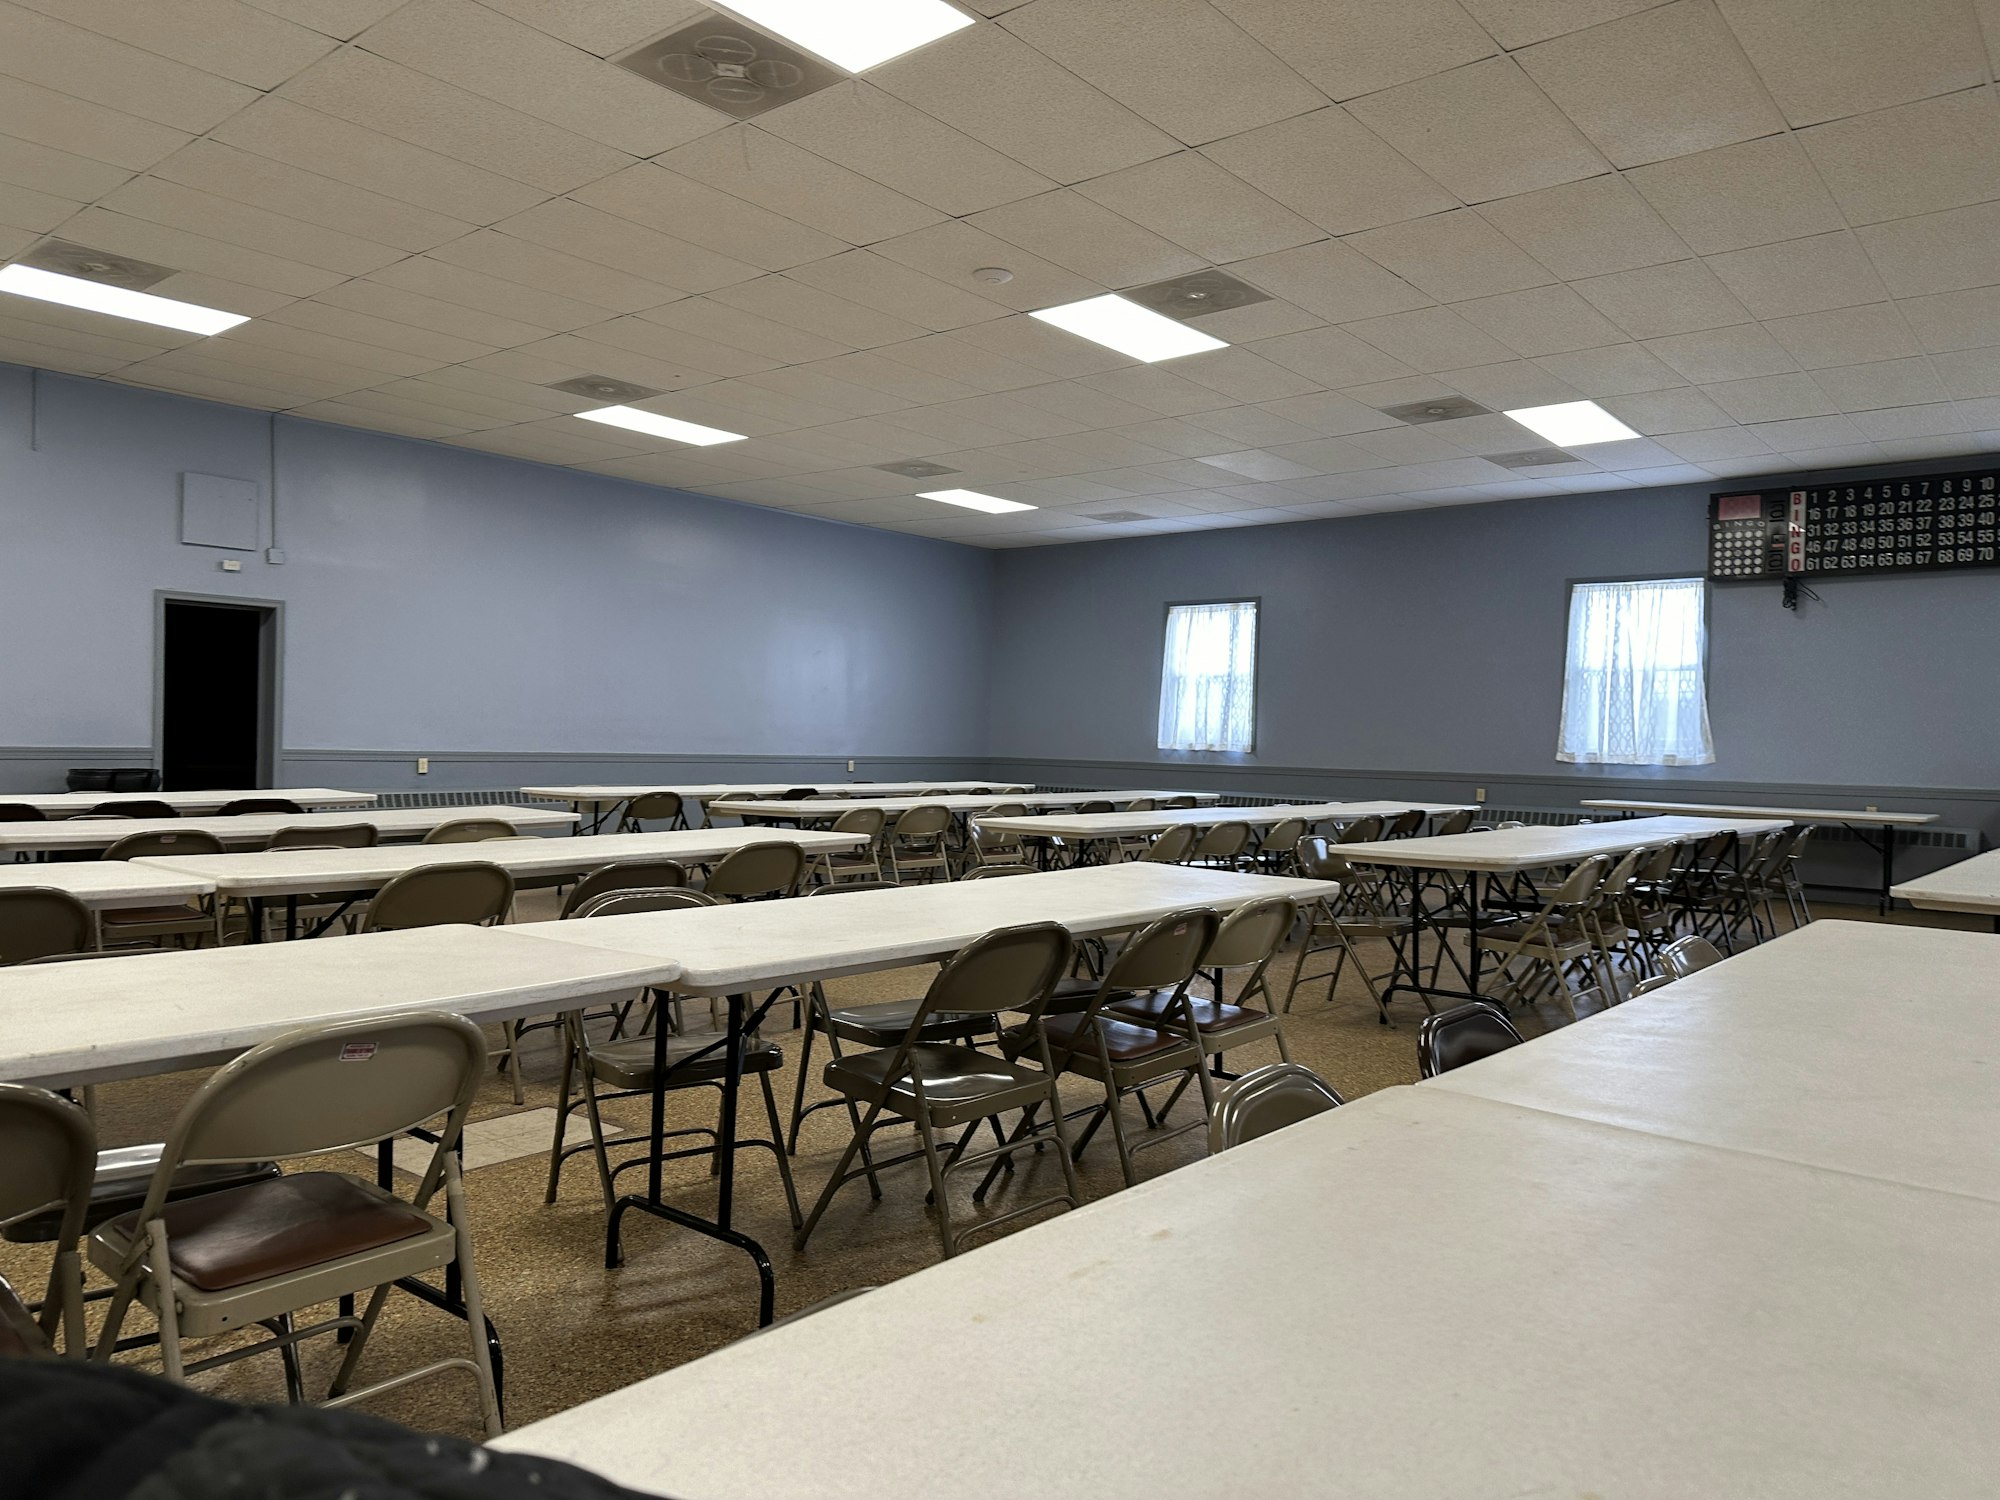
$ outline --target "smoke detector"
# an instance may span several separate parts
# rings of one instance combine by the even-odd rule
[[[740,120],[749,119],[840,82],[846,75],[777,37],[730,16],[707,11],[689,23],[614,60],[620,66],[652,82]]]
[[[35,269],[135,291],[144,290],[175,274],[174,269],[58,239],[49,239],[19,259],[19,263]]]
[[[914,479],[923,479],[959,473],[958,469],[920,460],[910,460],[873,466],[883,471]]]
[[[1004,284],[1014,280],[1014,274],[1011,270],[1001,267],[983,267],[973,270],[971,274],[975,280],[990,284]]]
[[[1585,463],[1585,460],[1564,450],[1555,448],[1542,448],[1497,455],[1485,455],[1488,461],[1507,468],[1518,469]]]
[[[1128,299],[1161,314],[1183,321],[1210,314],[1272,300],[1269,294],[1231,275],[1212,269],[1150,284],[1121,294]]]
[[[1491,409],[1462,396],[1449,396],[1381,408],[1382,413],[1412,426],[1493,414]]]
[[[661,391],[602,375],[587,374],[563,381],[549,383],[549,388],[582,397],[617,404],[628,404],[663,394]]]

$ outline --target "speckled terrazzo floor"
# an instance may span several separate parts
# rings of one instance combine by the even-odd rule
[[[468,1195],[488,1309],[505,1342],[508,1425],[521,1425],[704,1354],[751,1331],[755,1320],[756,1278],[743,1254],[665,1223],[633,1215],[628,1220],[626,1265],[612,1272],[603,1266],[603,1209],[588,1156],[573,1158],[556,1205],[544,1205],[545,1143],[535,1154],[468,1169]],[[858,1182],[834,1202],[806,1253],[794,1253],[778,1175],[768,1155],[744,1154],[737,1177],[739,1227],[763,1242],[776,1263],[779,1316],[854,1286],[880,1284],[931,1264],[938,1252],[920,1165],[887,1172],[880,1203]],[[1315,1068],[1349,1098],[1417,1079],[1414,1036],[1421,1009],[1404,1000],[1391,1027],[1379,1026],[1365,991],[1350,973],[1329,1004],[1323,983],[1304,987],[1286,1027],[1295,1059]],[[392,1297],[363,1370],[377,1375],[464,1349],[462,1325],[405,1297]],[[100,1132],[106,1145],[156,1139],[200,1077],[179,1075],[106,1086],[99,1094]],[[475,1436],[479,1427],[468,1381],[450,1375],[385,1394],[367,1408],[420,1427]],[[555,1105],[558,1061],[552,1031],[532,1035],[526,1046],[527,1103],[516,1107],[504,1077],[489,1075],[474,1118],[489,1119]],[[847,1139],[845,1115],[830,1109],[809,1118],[793,1168],[808,1209]],[[195,1377],[200,1387],[246,1400],[283,1399],[277,1360],[257,1358]],[[845,979],[831,986],[836,1001],[898,998],[920,992],[933,970],[924,968]],[[714,1195],[704,1164],[683,1162],[669,1168],[669,1200],[701,1213],[712,1209]],[[993,1198],[995,1213],[1046,1191],[1056,1167],[1040,1157]],[[1080,1174],[1089,1197],[1116,1190],[1118,1171],[1108,1139],[1088,1151]],[[39,1285],[46,1262],[34,1249],[0,1244],[0,1271],[24,1289]],[[1203,1149],[1192,1135],[1139,1156],[1142,1176],[1169,1171]],[[788,1111],[797,1038],[781,1005],[766,1033],[786,1047],[789,1067],[778,1079],[782,1110]],[[715,1095],[703,1092],[673,1098],[669,1124],[712,1122]],[[323,1389],[336,1358],[329,1339],[306,1352],[307,1390]],[[553,917],[553,896],[533,891],[521,899],[520,921]],[[761,1134],[762,1102],[753,1087],[742,1098],[743,1131]],[[1551,1005],[1520,1019],[1530,1033],[1565,1019]],[[1245,1050],[1247,1065],[1276,1059],[1269,1045]],[[644,1120],[642,1102],[614,1107],[628,1122]],[[368,1163],[351,1154],[332,1165],[365,1172]],[[1866,917],[1859,908],[1823,908],[1822,915]],[[1981,925],[1925,915],[1929,925]],[[693,1005],[688,1020],[700,1027],[703,1007]],[[972,1211],[962,1184],[954,1202]],[[139,1313],[127,1331],[151,1326]]]

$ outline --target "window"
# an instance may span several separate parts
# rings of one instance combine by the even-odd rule
[[[1157,744],[1163,749],[1247,752],[1254,747],[1256,658],[1258,606],[1253,600],[1169,606],[1166,628]]]
[[[1711,763],[1714,759],[1705,699],[1705,583],[1699,578],[1573,585],[1571,596],[1563,710],[1557,759],[1571,763],[1674,766]]]

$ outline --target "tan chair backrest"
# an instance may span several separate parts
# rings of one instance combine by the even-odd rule
[[[391,879],[381,887],[366,911],[362,925],[365,931],[401,930],[459,923],[484,924],[504,921],[514,897],[514,879],[508,871],[492,863],[470,861],[413,869]]]
[[[649,888],[607,891],[563,913],[564,918],[579,919],[668,911],[718,905],[718,900],[699,891],[679,888]]]
[[[1163,829],[1140,858],[1141,862],[1178,863],[1188,858],[1196,840],[1196,830],[1190,825],[1176,825]]]
[[[1335,842],[1341,844],[1378,841],[1383,836],[1384,820],[1380,815],[1368,815],[1356,819],[1339,830]]]
[[[961,878],[966,881],[1032,874],[1037,873],[1033,866],[1022,863],[995,863],[976,867],[966,872]]]
[[[1637,877],[1640,868],[1652,858],[1654,851],[1647,846],[1625,852],[1605,877],[1599,895],[1606,900],[1618,900],[1624,896],[1628,888]]]
[[[1193,795],[1181,794],[1164,799],[1160,804],[1161,809],[1181,809],[1192,808],[1197,805],[1197,799]]]
[[[1267,897],[1238,907],[1224,919],[1200,961],[1200,967],[1206,969],[1226,969],[1267,962],[1287,936],[1297,919],[1297,905],[1287,897]]]
[[[864,835],[872,839],[879,836],[888,821],[886,815],[880,808],[857,807],[841,813],[833,822],[829,831]]]
[[[476,818],[451,821],[438,825],[425,835],[422,842],[428,844],[466,843],[518,837],[518,830],[511,824],[499,819]]]
[[[1723,961],[1724,955],[1710,940],[1697,935],[1687,935],[1668,943],[1661,953],[1660,960],[1663,970],[1674,979],[1683,978]]]
[[[793,894],[803,879],[807,863],[802,849],[796,844],[774,841],[744,845],[733,851],[716,866],[704,883],[703,889],[712,896],[741,898]]]
[[[1191,856],[1196,859],[1225,859],[1237,857],[1249,846],[1253,835],[1249,824],[1239,822],[1225,822],[1210,827],[1201,837]]]
[[[217,836],[204,830],[190,829],[185,831],[136,833],[117,840],[104,851],[103,858],[107,860],[125,860],[148,857],[212,855],[224,852],[224,846]]]
[[[931,838],[940,835],[951,827],[953,819],[949,809],[935,804],[925,804],[905,810],[896,820],[893,833],[899,838]]]
[[[1106,971],[1105,991],[1174,989],[1187,981],[1195,972],[1202,954],[1208,949],[1222,921],[1218,913],[1209,907],[1183,909],[1155,920],[1134,934],[1119,951]]]
[[[95,924],[89,908],[70,892],[48,887],[18,887],[0,890],[0,963],[13,964],[88,951],[95,944]]]
[[[935,1015],[993,1015],[1003,1012],[1023,1013],[1033,1021],[1071,961],[1073,941],[1061,924],[1046,922],[998,929],[973,941],[948,960],[934,978],[919,1006],[909,1037],[913,1039],[928,1018]]]
[[[1156,810],[1158,805],[1157,800],[1152,798],[1136,798],[1127,803],[1125,810],[1132,812]]]
[[[684,810],[684,799],[679,793],[671,791],[655,791],[634,798],[626,805],[625,818],[627,822],[672,821],[681,818]]]
[[[1332,852],[1335,845],[1322,835],[1308,835],[1298,840],[1294,847],[1295,859],[1301,876],[1311,879],[1344,882],[1352,878],[1352,868],[1346,859]]]
[[[1384,837],[1394,838],[1412,836],[1420,831],[1427,816],[1422,809],[1412,808],[1397,814],[1389,824]]]
[[[1344,1104],[1343,1098],[1319,1075],[1301,1064],[1282,1062],[1260,1067],[1231,1082],[1220,1092],[1211,1115],[1209,1136],[1211,1152],[1229,1149]]]
[[[872,891],[903,889],[897,882],[885,879],[866,878],[813,887],[804,894],[808,897],[815,897],[833,895],[844,895]]]
[[[190,1098],[170,1130],[141,1215],[141,1223],[157,1216],[177,1167],[189,1163],[283,1159],[365,1147],[442,1116],[449,1116],[416,1201],[423,1202],[436,1187],[444,1153],[454,1145],[483,1070],[488,1052],[480,1029],[463,1017],[439,1012],[417,1012],[301,1028],[252,1049],[213,1074]]]
[[[0,1226],[63,1205],[66,1213],[58,1245],[72,1246],[82,1233],[96,1162],[96,1138],[91,1119],[80,1107],[45,1090],[12,1083],[0,1083]]]
[[[1579,863],[1549,898],[1548,904],[1553,907],[1575,906],[1593,897],[1602,886],[1611,862],[1608,855],[1596,855]]]
[[[378,841],[378,831],[374,825],[363,823],[321,827],[297,827],[281,829],[273,835],[266,847],[269,851],[288,850],[358,848],[375,847]]]
[[[1307,832],[1307,825],[1303,819],[1294,817],[1287,819],[1267,829],[1260,838],[1260,849],[1269,852],[1291,852],[1299,838]]]
[[[1435,836],[1450,836],[1464,833],[1470,830],[1475,816],[1475,810],[1471,808],[1462,808],[1445,815],[1436,822],[1433,832]]]
[[[568,918],[579,908],[600,896],[619,891],[680,888],[687,884],[686,870],[680,863],[669,859],[606,865],[590,872],[580,879],[565,899],[560,915]]]

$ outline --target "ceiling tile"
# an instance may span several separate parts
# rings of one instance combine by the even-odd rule
[[[1229,348],[1190,355],[1173,361],[1173,373],[1243,403],[1267,401],[1307,394],[1318,388],[1315,382],[1246,348]]]
[[[500,221],[495,227],[503,233],[620,270],[627,274],[698,294],[750,279],[759,274],[755,266],[685,241],[626,217],[567,198],[550,198],[531,209]]]
[[[926,331],[916,324],[838,296],[786,276],[771,276],[722,288],[711,294],[712,300],[857,349],[871,348],[919,337]]]
[[[352,37],[402,4],[404,0],[247,0],[258,9],[288,19],[340,40]],[[583,0],[595,5],[599,0]]]
[[[1455,206],[1457,200],[1343,109],[1321,109],[1204,146],[1205,155],[1281,204],[1331,233],[1345,233],[1441,212]]]
[[[1179,142],[1080,78],[1077,72],[997,26],[972,26],[869,71],[870,82],[1056,181],[1067,183],[1105,174],[1178,149]]]
[[[1005,15],[1000,24],[1049,57],[1187,145],[1199,145],[1322,106],[1325,98],[1278,58],[1202,0],[1037,0]]]
[[[1860,225],[1965,206],[2000,196],[2000,180],[1994,164],[2000,160],[2000,104],[1991,88],[1981,88],[1835,121],[1800,133],[1802,143],[1849,223]]]
[[[1614,165],[1628,167],[1711,149],[1783,130],[1785,122],[1710,0],[1677,0],[1590,29],[1577,31],[1523,50],[1516,57],[1528,74]]]
[[[1688,380],[1699,383],[1733,380],[1795,371],[1794,359],[1758,324],[1745,324],[1647,340],[1645,347]]]
[[[1327,240],[1237,263],[1229,269],[1244,279],[1333,323],[1425,307],[1434,300],[1342,242]]]
[[[276,326],[290,326],[410,355],[440,364],[463,362],[493,352],[497,346],[415,324],[332,305],[321,299],[293,301],[258,320]]]
[[[1166,416],[1189,416],[1213,410],[1231,403],[1210,389],[1184,379],[1171,371],[1154,365],[1141,365],[1081,378],[1082,383],[1093,389]]]
[[[1531,360],[1512,360],[1473,367],[1439,371],[1437,378],[1446,385],[1486,406],[1501,411],[1577,400],[1582,393],[1576,387]]]
[[[1906,297],[2000,285],[2000,203],[1991,203],[1866,227],[1856,231],[1861,243],[1894,297]]]
[[[398,415],[357,407],[343,401],[327,400],[294,407],[290,414],[313,420],[421,439],[450,439],[463,434],[464,430],[451,424]]]
[[[1468,11],[1507,49],[1516,49],[1559,35],[1604,23],[1658,4],[1660,0],[1463,0]]]
[[[1428,308],[1347,324],[1346,329],[1418,371],[1431,371],[1503,361],[1514,352],[1449,308]]]
[[[1845,226],[1841,214],[1793,136],[1777,135],[1634,169],[1627,178],[1697,254],[1712,254],[1837,230]]]
[[[1232,344],[1244,344],[1310,330],[1325,326],[1321,318],[1280,298],[1275,298],[1207,314],[1188,320],[1193,327]]]
[[[1850,414],[1857,427],[1867,438],[1880,444],[1910,442],[1913,446],[1907,456],[1920,459],[1940,457],[1950,450],[1950,444],[1943,447],[1917,440],[1962,434],[1965,430],[1963,414],[1955,403],[1946,402],[1857,411]],[[1979,444],[1960,451],[1974,452],[1985,451],[1985,444]]]
[[[1088,340],[1084,340],[1037,319],[1017,314],[1003,316],[956,330],[955,336],[963,342],[1045,372],[1052,379],[1066,379],[1122,367],[1131,362],[1124,356]]]
[[[1923,350],[1933,353],[2000,345],[2000,286],[1906,299],[1898,304]]]
[[[990,392],[1012,391],[1048,383],[1047,372],[945,333],[904,340],[880,350],[889,359]]]
[[[1358,119],[1447,189],[1468,203],[1484,202],[1595,175],[1607,169],[1603,159],[1510,58],[1495,58],[1356,100],[1349,107]]]
[[[253,88],[88,30],[10,4],[0,8],[0,58],[6,58],[6,72],[29,83],[163,125],[199,135],[258,97]]]
[[[493,230],[480,230],[435,248],[429,258],[544,292],[553,293],[612,312],[634,313],[680,297],[682,291]]]
[[[157,223],[92,208],[78,214],[63,225],[65,237],[110,252],[244,283],[253,287],[290,296],[310,296],[342,282],[344,274]],[[160,295],[174,295],[163,282],[152,289]]]
[[[1548,285],[1556,278],[1471,209],[1456,210],[1348,236],[1344,241],[1439,301],[1453,302]]]
[[[1542,264],[1565,279],[1615,273],[1686,258],[1688,250],[1684,243],[1619,175],[1604,175],[1482,204],[1477,211]]]
[[[111,164],[0,134],[0,182],[80,202],[91,202],[127,181],[133,174]]]
[[[1986,57],[1978,27],[1965,0],[1751,0],[1720,0],[1722,12],[1793,126],[1802,126],[1971,86],[1986,80]]]
[[[480,0],[485,6],[604,58],[674,30],[707,8],[700,0]],[[386,11],[403,0],[375,0]]]
[[[671,384],[698,383],[703,379],[743,376],[773,368],[775,360],[693,335],[643,315],[630,315],[581,326],[576,330],[578,335],[598,344],[608,345],[659,360],[684,373]],[[646,384],[660,384],[656,381],[642,381]]]
[[[782,270],[847,249],[844,242],[718,189],[643,161],[581,188],[569,195],[576,201],[688,241],[721,255],[766,270]]]
[[[852,244],[867,244],[939,222],[941,214],[931,207],[753,125],[740,122],[659,156],[657,164]]]
[[[482,225],[528,207],[548,196],[543,190],[343,119],[269,95],[215,129],[209,139],[408,204],[427,208]]]
[[[1075,191],[1067,188],[982,212],[967,221],[974,226],[1109,287],[1129,287],[1141,285],[1205,267],[1207,260],[1152,232]]]
[[[1534,356],[1625,342],[1625,336],[1617,326],[1568,286],[1545,286],[1456,304],[1454,310],[1522,356]]]
[[[550,192],[566,191],[626,166],[631,158],[616,149],[351,46],[331,54],[281,87],[279,97]]]
[[[326,360],[330,366],[376,371],[378,379],[423,374],[437,368],[441,361],[348,340],[266,318],[257,318],[217,337],[230,345],[255,345],[283,351],[297,358]]]
[[[1106,287],[1034,255],[962,220],[951,220],[874,244],[876,253],[926,272],[946,284],[975,292],[1006,308],[1024,312],[1063,304],[1103,293]],[[976,281],[973,274],[977,269],[998,267],[1012,271],[1012,280],[999,284]]]
[[[1763,422],[1834,414],[1839,409],[1809,375],[1790,373],[1715,382],[1703,386],[1703,394],[1738,422]]]
[[[328,37],[236,0],[167,0],[135,6],[124,0],[15,0],[21,6],[128,45],[261,90],[272,88],[328,51],[333,44]]]
[[[605,309],[580,298],[543,290],[428,255],[407,258],[374,274],[371,281],[488,313],[527,321],[552,332],[564,332],[603,320]]]
[[[1776,450],[1789,453],[1862,443],[1862,434],[1850,419],[1840,414],[1754,424],[1750,428]]]
[[[1815,370],[1814,380],[1841,411],[1850,413],[1943,402],[1947,393],[1929,361],[1923,358],[1901,358]]]
[[[1454,0],[1400,0],[1389,6],[1373,0],[1212,0],[1216,7],[1329,97],[1343,99],[1371,93],[1492,56],[1495,44]]]
[[[1323,328],[1261,341],[1253,346],[1257,353],[1329,389],[1394,378],[1410,373],[1408,366],[1350,332],[1337,328]]]
[[[1617,417],[1635,430],[1652,437],[1727,427],[1731,418],[1700,390],[1690,387],[1607,398],[1602,404]],[[1690,456],[1675,449],[1679,457]]]
[[[1762,439],[1742,427],[1730,425],[1717,428],[1660,436],[1659,444],[1688,462],[1702,463],[1713,460],[1755,457],[1769,459],[1772,450]]]
[[[1006,311],[990,301],[936,279],[920,271],[867,250],[856,249],[797,267],[789,274],[795,279],[931,331],[944,331],[1003,317]]]
[[[140,177],[101,199],[103,209],[229,241],[235,246],[350,275],[364,274],[395,262],[403,254],[399,250],[153,177]]]
[[[1887,289],[1854,235],[1843,231],[1745,249],[1706,258],[1706,264],[1752,314],[1760,318],[1780,317],[1886,300]]]
[[[828,158],[947,214],[958,216],[1053,189],[1057,183],[861,79],[851,79],[760,117],[760,126],[809,151]]]
[[[798,400],[811,402],[853,417],[873,417],[904,409],[914,403],[810,367],[794,366],[757,371],[743,377],[743,384],[771,390]]]
[[[1223,263],[1274,252],[1323,238],[1322,231],[1197,152],[1182,152],[1082,184],[1078,189],[1085,197],[1150,229],[1212,263]]]
[[[422,329],[504,350],[545,337],[549,331],[514,319],[483,312],[370,280],[355,280],[342,283],[319,294],[315,301],[390,323]]]
[[[1647,339],[1749,322],[1749,314],[1702,262],[1690,260],[1583,280],[1573,284],[1580,293],[1634,338]]]
[[[1886,302],[1765,321],[1764,327],[1793,355],[1800,367],[1806,370],[1912,356],[1919,352],[1909,328],[1895,305]]]
[[[145,169],[190,140],[188,132],[36,85],[21,78],[0,75],[0,133],[136,171]]]

